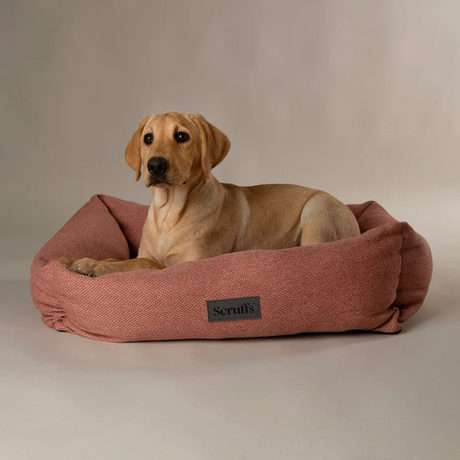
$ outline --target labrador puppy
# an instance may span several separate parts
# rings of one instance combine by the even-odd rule
[[[213,176],[212,169],[223,161],[230,149],[230,142],[226,135],[200,115],[171,112],[144,118],[128,144],[125,154],[126,163],[135,171],[136,180],[140,180],[142,165],[144,185],[152,190],[152,201],[144,227],[137,258],[123,261],[112,259],[101,261],[86,258],[75,261],[64,258],[59,259],[74,272],[94,277],[111,273],[143,269],[161,269],[179,263],[212,257],[231,252],[255,249],[277,249],[331,242],[360,235],[358,223],[349,208],[337,199],[324,191],[293,185],[276,184],[244,187],[221,183]]]

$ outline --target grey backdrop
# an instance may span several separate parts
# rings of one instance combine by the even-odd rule
[[[436,260],[433,287],[419,317],[427,331],[438,323],[437,337],[458,331],[458,280],[460,213],[460,3],[456,0],[381,0],[119,1],[3,1],[0,6],[1,96],[0,100],[1,164],[0,279],[27,281],[1,285],[9,295],[4,311],[33,311],[27,291],[28,272],[32,256],[93,194],[103,193],[148,204],[151,196],[124,162],[124,148],[144,115],[169,111],[199,112],[225,132],[233,142],[230,155],[214,172],[220,180],[245,185],[276,182],[295,183],[326,190],[348,204],[375,199],[399,220],[406,220],[430,242]],[[427,442],[433,429],[430,423],[417,428],[422,434],[420,441],[407,445],[401,440],[395,457],[379,435],[366,434],[376,448],[376,458],[452,458],[459,443],[453,434],[458,423],[458,373],[450,374],[458,363],[458,342],[447,342],[437,352],[441,357],[446,349],[454,353],[441,371],[436,357],[423,373],[417,366],[408,371],[429,381],[412,404],[434,397],[429,390],[439,384],[433,375],[445,375],[442,406],[424,408],[446,422],[435,443]],[[371,458],[366,451],[354,451],[347,443],[347,455],[338,447],[321,456],[327,443],[308,450],[300,433],[292,436],[315,458]],[[51,341],[75,339],[52,335],[34,315],[29,326]],[[384,364],[394,382],[403,377],[393,370],[392,357],[402,353],[396,344]],[[177,458],[195,458],[197,446],[177,454]],[[407,424],[422,422],[424,412],[408,418]],[[196,458],[219,458],[215,452],[202,452]],[[435,342],[433,334],[420,338],[425,345]],[[8,458],[19,452],[9,445]],[[397,423],[389,411],[388,426]],[[19,325],[7,328],[9,332],[21,330]],[[261,444],[272,437],[260,435]],[[232,458],[245,458],[241,451]]]

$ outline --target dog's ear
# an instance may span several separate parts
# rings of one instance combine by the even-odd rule
[[[141,168],[140,141],[140,137],[149,118],[147,115],[142,121],[137,130],[133,135],[126,148],[125,153],[125,161],[132,169],[136,171],[136,181],[138,181],[141,175]]]
[[[195,124],[199,130],[201,135],[201,145],[202,149],[201,156],[201,162],[205,178],[208,179],[211,177],[211,169],[220,164],[229,152],[231,144],[227,136],[217,128],[206,120],[201,114],[189,114],[190,118]]]

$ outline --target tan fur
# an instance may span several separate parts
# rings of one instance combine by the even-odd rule
[[[224,134],[200,115],[168,113],[144,118],[127,146],[125,156],[127,164],[136,171],[136,180],[140,179],[142,163],[144,184],[152,189],[152,201],[144,227],[138,257],[127,261],[81,259],[74,262],[64,258],[63,262],[73,271],[91,276],[98,276],[109,273],[147,268],[161,268],[188,261],[211,257],[230,252],[254,249],[276,249],[304,245],[330,242],[345,238],[355,237],[360,234],[357,222],[349,208],[332,196],[322,191],[294,185],[275,184],[246,187],[219,183],[210,170],[224,159],[230,148],[230,142]],[[149,159],[154,156],[167,158],[170,165],[167,175],[167,184],[151,185],[152,178],[146,166]],[[180,144],[173,137],[178,130],[190,135],[190,140]],[[152,145],[146,145],[143,140],[145,133],[152,133],[154,139]]]

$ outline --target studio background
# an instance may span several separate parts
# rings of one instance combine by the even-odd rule
[[[284,451],[269,443],[273,458],[299,458],[301,450],[322,459],[363,458],[458,458],[458,440],[458,363],[458,301],[460,206],[460,3],[456,1],[392,0],[240,1],[47,1],[5,1],[0,4],[1,63],[0,136],[1,167],[0,274],[5,297],[4,310],[33,311],[27,283],[32,255],[94,194],[103,193],[149,205],[152,193],[134,179],[134,173],[124,162],[124,148],[145,115],[170,111],[200,113],[227,134],[233,144],[228,157],[213,171],[219,180],[244,185],[267,183],[294,183],[328,191],[347,204],[376,200],[398,219],[408,221],[432,245],[435,273],[428,298],[403,340],[425,331],[417,348],[433,359],[424,365],[422,356],[414,360],[421,365],[408,371],[414,385],[425,379],[425,386],[410,400],[414,407],[430,399],[437,384],[446,399],[395,420],[390,409],[368,437],[377,456],[370,456],[352,444],[358,431],[367,427],[366,417],[337,449],[320,437],[308,442],[302,434],[281,432]],[[395,434],[394,456],[377,431],[385,426],[401,427],[415,423],[419,434],[404,439]],[[227,458],[219,451],[207,450],[190,442],[188,448],[161,458]],[[44,327],[34,311],[29,326],[40,331],[51,350],[56,336]],[[25,458],[13,446],[16,434],[11,434],[4,445],[10,459]],[[6,361],[27,351],[6,352],[16,348],[8,342],[3,351]],[[392,356],[402,354],[394,339],[387,370],[393,373]],[[29,428],[22,432],[20,422],[5,432],[33,436]],[[266,349],[268,342],[257,342],[249,355],[257,362],[255,348]],[[435,357],[427,346],[443,336]],[[422,420],[429,411],[444,428]],[[5,330],[14,335],[22,327],[17,323]],[[406,373],[400,362],[394,379]],[[350,336],[346,339],[330,339],[340,348],[338,340],[361,341]],[[12,372],[8,389],[17,389]],[[319,408],[326,425],[334,424]],[[84,341],[73,344],[74,355]],[[247,458],[233,447],[236,458]],[[388,341],[375,344],[380,351]],[[271,437],[269,429],[259,442]],[[96,458],[105,458],[102,448]]]

